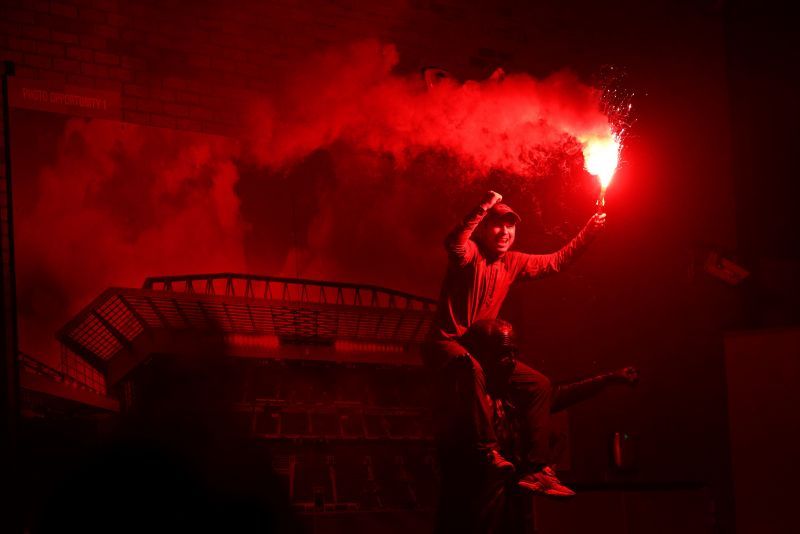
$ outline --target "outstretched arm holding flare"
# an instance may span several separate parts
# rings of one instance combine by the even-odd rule
[[[575,258],[593,239],[606,225],[606,213],[595,213],[588,221],[575,237],[568,243],[556,252],[548,254],[537,254],[515,253],[520,263],[519,278],[523,280],[537,278],[545,275],[559,272]]]

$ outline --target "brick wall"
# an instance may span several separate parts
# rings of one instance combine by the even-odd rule
[[[437,62],[470,74],[480,74],[502,62],[508,63],[524,40],[524,32],[507,7],[463,8],[459,2],[392,1],[383,3],[335,2],[317,0],[306,2],[287,0],[272,2],[68,0],[4,0],[0,12],[0,59],[14,61],[19,77],[116,92],[120,94],[124,121],[163,127],[236,135],[243,115],[242,104],[248,96],[272,88],[277,74],[295,59],[326,46],[362,38],[378,38],[399,44],[403,66],[410,69]]]

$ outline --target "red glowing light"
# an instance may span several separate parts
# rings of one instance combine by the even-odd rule
[[[602,191],[605,191],[612,179],[619,162],[620,144],[616,136],[602,138],[596,137],[584,141],[584,148],[583,150],[586,170],[591,174],[597,176],[601,186]]]

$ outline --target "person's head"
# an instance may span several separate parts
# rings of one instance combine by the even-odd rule
[[[483,220],[476,233],[476,241],[481,247],[484,253],[494,256],[501,256],[507,252],[514,242],[517,223],[522,219],[507,205],[502,203],[498,203],[490,209],[485,219]]]

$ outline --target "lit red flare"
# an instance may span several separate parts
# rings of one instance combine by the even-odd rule
[[[612,135],[604,138],[596,137],[585,140],[583,151],[586,170],[597,177],[601,186],[601,198],[613,177],[618,165],[621,145],[616,135]]]

